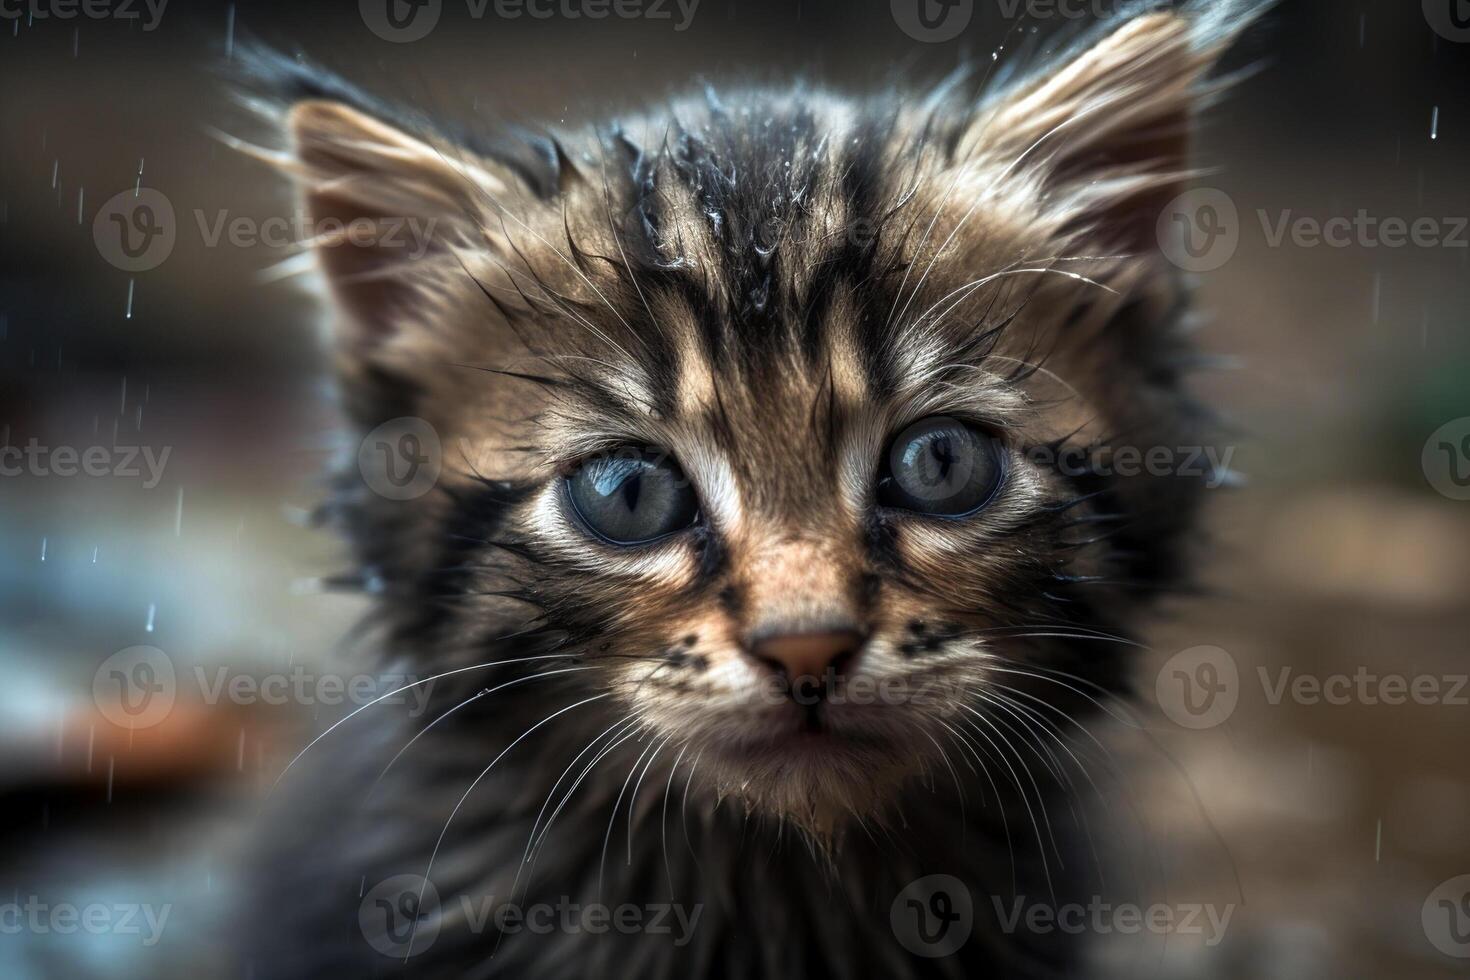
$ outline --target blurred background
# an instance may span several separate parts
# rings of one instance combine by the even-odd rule
[[[219,73],[246,37],[306,53],[385,97],[450,119],[584,121],[661,97],[693,82],[781,81],[800,74],[853,92],[937,77],[964,60],[1005,63],[1023,40],[1070,30],[1111,8],[1105,1],[959,0],[936,27],[915,20],[912,0],[668,0],[665,17],[546,17],[471,16],[465,0],[444,0],[432,30],[408,42],[371,2],[300,2],[0,0],[0,447],[10,447],[0,492],[0,906],[0,977],[245,976],[200,939],[230,891],[233,856],[264,791],[296,749],[376,688],[336,652],[363,605],[320,584],[346,566],[339,543],[304,524],[342,440],[324,367],[320,300],[288,273],[299,250],[265,223],[293,215],[294,202],[275,175],[218,137],[264,138]],[[1256,70],[1207,118],[1198,147],[1209,185],[1234,206],[1224,243],[1199,272],[1203,346],[1230,363],[1198,384],[1231,421],[1233,460],[1247,487],[1213,494],[1206,598],[1169,600],[1151,629],[1138,683],[1143,728],[1111,733],[1128,767],[1132,807],[1104,832],[1106,860],[1124,860],[1130,839],[1163,867],[1170,899],[1232,910],[1222,942],[1099,935],[1097,971],[1181,977],[1463,977],[1469,962],[1470,774],[1470,246],[1470,10],[1459,0],[1285,0],[1229,62]],[[156,223],[132,226],[148,248],[121,249],[112,214],[146,192]],[[1300,223],[1365,215],[1378,225],[1317,243]],[[1204,710],[1177,681],[1181,668],[1227,698]],[[238,218],[271,240],[216,233]],[[251,689],[264,677],[299,679],[283,690]],[[1390,218],[1422,230],[1412,241],[1393,236]]]

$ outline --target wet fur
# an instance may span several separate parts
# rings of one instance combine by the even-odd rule
[[[1204,416],[1185,393],[1187,293],[1153,241],[1158,208],[1186,185],[1188,132],[1211,64],[1259,5],[1217,4],[1126,19],[1025,76],[981,88],[961,77],[921,97],[850,99],[819,90],[704,92],[632,119],[577,131],[478,141],[403,117],[297,62],[255,54],[293,144],[279,156],[316,217],[435,219],[434,247],[416,263],[391,250],[316,243],[340,316],[335,347],[347,416],[363,432],[401,415],[430,421],[444,444],[444,471],[434,491],[413,501],[385,501],[348,472],[321,517],[352,542],[384,652],[421,676],[523,657],[523,663],[458,672],[438,682],[429,716],[400,723],[379,707],[322,742],[285,779],[262,895],[290,897],[289,913],[257,900],[271,937],[251,952],[258,977],[402,974],[405,965],[369,949],[356,925],[361,890],[393,874],[422,874],[443,831],[431,878],[449,911],[437,938],[407,964],[414,977],[1061,975],[1075,952],[1063,938],[1001,936],[987,896],[1097,890],[1085,849],[1085,806],[1055,747],[1077,744],[1096,693],[1126,690],[1130,624],[1143,600],[1184,580],[1187,534],[1207,475],[1125,478],[1038,465],[1045,452],[1073,446],[1185,447],[1202,443]],[[800,724],[788,703],[758,697],[741,644],[767,624],[814,626],[835,615],[865,627],[862,673],[905,684],[911,698],[827,716],[842,742],[817,756],[770,736]],[[873,506],[872,470],[893,433],[927,414],[960,415],[1001,435],[1011,454],[1010,478],[994,505],[965,521],[918,520]],[[654,548],[616,549],[592,540],[566,516],[557,480],[585,458],[633,442],[669,448],[701,493],[705,525]],[[703,904],[693,943],[676,949],[662,936],[473,934],[456,915],[453,895],[594,900]],[[977,934],[954,958],[917,959],[894,941],[888,905],[908,881],[934,872],[959,876],[975,895]],[[586,763],[595,761],[527,866],[521,858]],[[381,767],[430,720],[468,700],[431,727],[363,803]],[[489,761],[534,728],[467,796],[446,833],[445,820]]]

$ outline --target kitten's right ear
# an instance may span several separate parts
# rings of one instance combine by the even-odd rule
[[[340,340],[349,348],[387,343],[397,323],[424,298],[420,292],[433,281],[454,249],[483,241],[480,216],[512,189],[507,175],[495,173],[491,166],[456,147],[429,143],[346,103],[315,99],[296,103],[285,116],[294,156],[293,170],[300,186],[319,265],[346,319]]]

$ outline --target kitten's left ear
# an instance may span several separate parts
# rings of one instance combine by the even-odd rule
[[[1085,227],[1098,246],[1135,253],[1155,247],[1154,224],[1160,211],[1188,180],[1190,132],[1194,115],[1213,92],[1205,77],[1225,50],[1268,4],[1253,0],[1220,0],[1210,9],[1194,3],[1183,11],[1149,13],[1127,21],[1062,64],[1007,92],[982,109],[956,149],[959,163],[982,161],[975,176],[1001,188],[1013,181],[1040,197],[1050,215],[1072,228]]]
[[[480,234],[476,219],[489,200],[502,198],[510,189],[510,181],[476,158],[454,148],[432,144],[342,102],[314,99],[295,103],[285,118],[295,153],[297,177],[317,238],[315,244],[321,267],[347,317],[346,335],[339,338],[345,348],[369,347],[386,342],[394,328],[394,315],[409,305],[408,266]]]

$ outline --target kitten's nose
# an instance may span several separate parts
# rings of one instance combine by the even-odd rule
[[[851,660],[862,646],[863,636],[858,632],[849,628],[816,632],[784,633],[765,637],[752,642],[748,650],[754,658],[784,674],[791,682],[803,678],[820,678],[830,670],[840,672]]]

